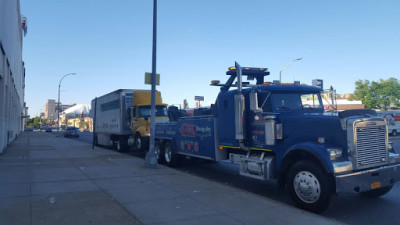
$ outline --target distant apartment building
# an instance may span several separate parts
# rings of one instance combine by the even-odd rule
[[[45,107],[45,117],[46,119],[53,118],[56,113],[56,107],[57,105],[55,101],[56,100],[50,99],[46,102]]]
[[[60,105],[57,104],[59,103],[52,99],[50,99],[46,102],[45,107],[45,118],[48,119],[57,120],[59,108],[57,107],[60,107],[61,108],[60,113],[71,107],[76,105],[77,104],[63,105],[60,101]]]
[[[0,153],[23,131],[24,123],[24,117],[26,117],[27,109],[25,105],[25,70],[24,63],[22,59],[23,40],[23,36],[26,32],[26,20],[20,13],[20,0],[1,0],[0,3]]]
[[[45,117],[45,113],[41,112],[39,116],[40,119],[48,119]]]

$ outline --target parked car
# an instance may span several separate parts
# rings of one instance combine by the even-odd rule
[[[64,134],[64,137],[79,137],[79,129],[75,127],[71,126],[70,127],[66,127]]]
[[[27,132],[33,131],[33,128],[31,127],[26,127],[25,126],[24,131]]]
[[[52,132],[52,128],[49,127],[45,129],[45,132]]]

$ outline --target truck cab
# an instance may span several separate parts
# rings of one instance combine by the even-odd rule
[[[134,91],[132,98],[131,121],[131,128],[133,135],[129,140],[130,144],[133,142],[138,150],[143,151],[147,148],[149,142],[150,130],[150,125],[151,103],[151,91]],[[156,121],[163,121],[168,120],[167,105],[162,103],[161,93],[157,91],[156,94]]]

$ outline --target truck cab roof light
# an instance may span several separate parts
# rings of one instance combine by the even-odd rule
[[[248,70],[258,70],[263,71],[267,69],[268,68],[263,68],[249,67],[245,67],[241,69]],[[230,67],[229,66],[228,70],[236,70],[236,67],[234,66]]]
[[[249,67],[243,67],[242,70],[242,75],[263,75],[265,76],[270,74],[268,70],[267,72],[267,68],[263,68]],[[229,67],[228,70],[226,74],[229,75],[233,75],[231,74],[236,73],[236,69],[233,65],[232,67]]]
[[[214,85],[220,84],[220,81],[218,80],[213,80],[212,79],[211,84]]]

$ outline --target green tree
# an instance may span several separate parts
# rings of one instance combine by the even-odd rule
[[[355,86],[354,96],[351,97],[350,100],[361,100],[366,108],[378,109],[383,110],[387,110],[391,107],[400,107],[400,84],[398,80],[394,78],[390,78],[386,80],[380,79],[378,83],[374,81],[370,82],[369,80],[359,80],[355,82]]]
[[[46,124],[47,120],[48,119],[41,119],[41,121],[39,117],[33,117],[35,118],[31,118],[27,120],[27,125],[31,127],[36,127],[34,126],[39,127],[40,125],[41,124]]]
[[[33,127],[35,126],[39,126],[40,119],[38,118],[40,117],[35,117],[30,119],[29,119],[27,123],[29,124],[27,125]]]

